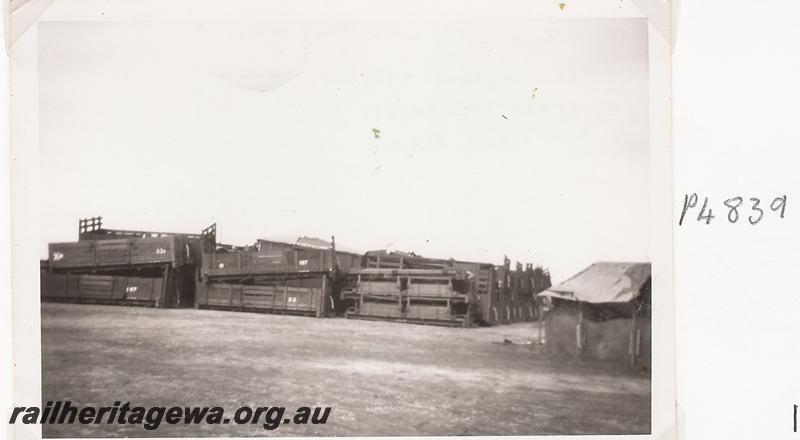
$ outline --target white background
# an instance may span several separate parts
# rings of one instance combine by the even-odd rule
[[[682,1],[675,29],[677,33],[673,62],[674,215],[679,216],[684,192],[707,195],[716,208],[711,226],[693,221],[675,230],[676,329],[679,421],[686,438],[800,438],[800,434],[792,433],[792,405],[800,402],[800,285],[796,279],[800,269],[800,132],[798,128],[800,93],[800,3],[785,1]],[[770,198],[787,193],[789,198],[785,219],[779,220],[770,210],[756,227],[741,221],[729,225],[721,202],[732,196]]]
[[[800,288],[794,278],[800,266],[800,220],[792,204],[800,190],[797,149],[800,145],[797,125],[800,76],[800,33],[796,25],[800,19],[797,3],[785,1],[706,1],[682,2],[674,23],[675,41],[673,65],[674,193],[676,223],[684,193],[697,192],[710,198],[717,216],[710,227],[693,221],[675,230],[676,335],[678,382],[679,435],[693,439],[722,438],[798,438],[791,431],[792,403],[800,403],[800,352],[796,343],[800,328],[798,311]],[[789,204],[785,220],[777,220],[769,210],[760,225],[727,224],[721,201],[735,195],[768,199],[777,194],[788,194]],[[9,317],[8,272],[8,232],[1,239],[0,260],[2,264],[0,316]],[[10,348],[2,350],[4,415],[10,404]],[[7,208],[7,169],[3,168],[0,177],[0,207]],[[4,346],[10,346],[10,327],[4,319],[2,331]],[[6,85],[7,65],[1,65],[0,84]],[[8,231],[8,214],[4,212],[0,225]],[[0,119],[6,121],[7,106],[0,106]]]
[[[130,191],[127,198],[143,224],[110,223],[119,227],[162,228],[164,225],[149,225],[143,221],[158,217],[159,221],[170,221],[179,215],[147,215],[144,214],[153,204],[140,201],[137,209],[136,199],[142,199],[135,189],[141,185],[114,185],[129,174],[102,162],[112,159],[131,161],[131,153],[146,153],[147,149],[138,146],[152,143],[147,137],[158,131],[159,122],[169,129],[171,120],[197,114],[198,131],[221,137],[218,148],[232,154],[242,139],[231,139],[231,146],[225,145],[226,130],[209,131],[221,120],[219,111],[202,114],[193,108],[181,111],[180,107],[192,94],[170,101],[167,97],[186,89],[181,84],[165,87],[160,82],[182,72],[187,73],[185,67],[167,62],[170,55],[175,57],[191,54],[187,49],[198,41],[213,43],[210,46],[226,49],[216,51],[234,57],[210,69],[212,80],[221,73],[215,70],[239,66],[234,73],[225,73],[219,79],[224,81],[203,82],[194,88],[200,94],[228,89],[231,85],[245,88],[252,99],[254,88],[268,102],[288,91],[301,92],[293,80],[280,88],[269,92],[276,84],[273,80],[284,78],[280,72],[270,72],[269,66],[242,73],[240,61],[256,56],[268,45],[230,44],[230,34],[220,40],[185,38],[174,50],[159,56],[164,62],[149,65],[154,71],[163,67],[161,74],[144,74],[135,62],[148,60],[155,54],[148,51],[129,50],[131,43],[137,46],[168,45],[192,26],[192,23],[215,22],[211,28],[219,32],[219,23],[235,34],[257,23],[255,37],[272,28],[276,20],[297,20],[297,16],[326,23],[359,20],[368,23],[380,34],[400,22],[418,29],[420,23],[437,20],[442,23],[461,22],[461,31],[453,34],[451,25],[447,32],[437,34],[436,44],[446,49],[444,59],[453,59],[448,50],[460,48],[455,60],[474,60],[476,56],[504,54],[496,65],[509,66],[510,70],[475,68],[474,61],[466,64],[473,67],[465,70],[459,64],[449,70],[462,74],[482,73],[474,81],[444,81],[430,92],[436,93],[422,94],[424,105],[443,106],[436,98],[440,89],[453,91],[453,84],[462,84],[465,93],[450,94],[445,104],[463,102],[469,111],[464,113],[460,106],[435,112],[431,117],[446,120],[442,130],[423,132],[426,144],[453,146],[453,162],[460,166],[448,167],[448,160],[436,170],[465,170],[463,176],[437,175],[446,188],[454,182],[461,183],[454,193],[464,195],[472,190],[462,184],[480,185],[482,183],[500,186],[489,200],[505,213],[487,226],[502,229],[482,238],[517,246],[533,240],[535,245],[527,250],[546,257],[556,281],[580,269],[580,259],[646,259],[653,262],[654,291],[663,293],[653,297],[652,430],[658,438],[674,430],[674,387],[671,215],[669,191],[669,46],[664,31],[668,8],[643,12],[629,0],[572,1],[567,8],[547,1],[513,0],[496,9],[489,2],[436,4],[419,1],[387,4],[390,10],[368,0],[341,0],[333,4],[309,0],[294,2],[290,8],[279,2],[240,0],[221,10],[216,2],[182,2],[181,0],[128,3],[123,0],[56,1],[26,33],[12,27],[12,36],[16,36],[11,77],[13,82],[12,114],[14,118],[12,159],[14,247],[14,347],[16,367],[14,371],[15,404],[32,405],[41,402],[39,296],[30,292],[38,292],[39,259],[42,235],[46,231],[50,240],[54,226],[68,223],[61,220],[83,215],[83,209],[97,209],[92,203],[99,203],[106,210],[112,196],[96,198],[109,187]],[[385,147],[394,144],[398,152],[413,146],[413,135],[423,123],[399,132],[412,136],[383,143],[397,136],[398,123],[402,126],[406,118],[388,117],[381,126],[383,137],[380,140],[371,139],[369,130],[352,130],[352,121],[340,121],[341,129],[329,128],[324,131],[339,135],[361,133],[365,138],[353,137]],[[55,213],[39,209],[53,205],[46,201],[69,183],[83,180],[74,174],[93,172],[93,167],[115,169],[117,172],[88,180],[95,185],[69,191],[62,198],[70,208],[81,207],[81,213],[58,209]],[[352,98],[377,107],[374,115],[361,109],[342,108],[343,114],[371,118],[380,115],[386,96],[376,102],[374,94],[365,93],[357,71],[332,74],[334,79],[355,77],[356,82],[345,81],[341,90],[362,90]],[[487,228],[474,227],[449,239],[446,235],[430,236],[431,249],[412,247],[428,255],[442,255],[434,252],[434,246],[465,258],[458,246],[435,244],[467,242],[471,251],[481,248],[474,231],[483,231]],[[270,151],[299,143],[297,135],[302,135],[304,148],[309,148],[308,134],[329,124],[325,120],[330,112],[310,118],[309,129],[290,131],[277,139],[264,138]],[[286,223],[280,222],[267,198],[254,206],[262,212],[255,215],[244,211],[240,218],[234,218],[230,230],[238,229],[249,222],[266,222],[272,233]],[[164,94],[164,105],[143,107],[153,112],[117,113],[142,108],[135,104],[143,97],[123,95],[108,102],[105,93],[116,95],[125,86],[145,91],[154,88]],[[240,112],[252,133],[282,133],[271,126],[253,132],[253,118],[264,116],[264,124],[280,121],[285,112],[257,106],[254,111]],[[389,216],[392,228],[378,228],[373,220],[365,232],[413,230],[414,225],[425,226],[423,233],[437,230],[436,223],[421,225],[419,217],[412,223],[401,216]],[[258,164],[236,164],[231,174],[234,178],[222,179],[222,188],[260,176]],[[647,24],[647,64],[643,56],[643,33],[619,33],[630,20],[618,20],[628,16],[641,23],[645,15],[658,17]],[[374,51],[387,50],[406,60],[402,48],[430,57],[411,39],[404,46],[401,40],[368,49]],[[124,63],[125,67],[108,70],[111,80],[99,75],[89,84],[80,80],[87,72],[69,67],[82,64],[90,71],[111,62],[112,66]],[[130,29],[143,23],[148,23],[139,33],[116,35],[115,44],[97,51],[116,31],[106,34],[82,35],[95,30]],[[486,156],[484,181],[469,175],[477,166],[464,158]],[[402,72],[405,64],[397,64],[391,56],[373,60],[389,64],[376,70],[379,78],[381,72]],[[183,193],[167,179],[165,190],[156,194],[183,201],[183,194],[193,186],[183,188]],[[488,30],[491,35],[516,35],[523,38],[502,39],[487,47],[476,43]],[[166,149],[197,147],[198,144],[182,137],[164,145],[161,155],[169,153]],[[490,146],[480,150],[463,146],[471,144],[457,138],[472,131],[468,139],[486,137],[483,142]],[[514,87],[501,87],[494,96],[473,96],[473,92],[496,84],[516,84]],[[162,130],[157,138],[185,136],[195,131],[174,125],[175,133]],[[122,152],[113,148],[136,134],[146,136]],[[152,167],[157,162],[141,162],[147,166],[133,167],[133,173],[146,175],[159,167]],[[437,56],[412,71],[425,72],[444,61]],[[226,202],[226,196],[216,190],[209,191],[208,203]],[[306,221],[323,216],[325,225],[340,219],[332,212],[328,216],[298,215]],[[108,109],[122,120],[97,112],[87,119],[95,104]],[[82,38],[69,40],[69,34],[52,34],[68,28],[77,29]],[[618,244],[619,241],[628,241],[640,250],[638,257]],[[571,216],[567,205],[588,206],[588,211]],[[298,121],[314,112],[303,112],[284,122],[295,127]],[[388,183],[389,194],[397,195],[395,178],[373,183]],[[586,36],[599,26],[614,26],[611,32]],[[529,95],[533,84],[545,80],[536,99]],[[307,211],[316,204],[304,195],[302,204],[294,205]],[[362,50],[363,37],[349,42],[344,47]],[[224,121],[231,127],[230,133],[241,133],[236,118]],[[517,108],[506,120],[492,110]],[[241,109],[244,102],[229,102],[218,109]],[[584,76],[587,59],[594,59],[588,69],[594,73],[580,81],[575,75]],[[633,150],[608,164],[612,152],[619,156],[620,148]],[[310,144],[316,151],[314,159],[320,161],[320,139]],[[645,155],[647,139],[642,125],[649,123],[649,154]],[[19,431],[31,431],[35,437],[38,426],[16,426]],[[81,147],[95,150],[97,154],[81,158]],[[477,216],[459,218],[452,224],[462,226]],[[492,29],[483,24],[502,20],[506,25]],[[636,54],[632,72],[627,57],[614,54]],[[206,205],[192,205],[193,216],[208,208]],[[530,149],[542,151],[541,158],[526,157]],[[644,88],[644,67],[647,66],[650,90]],[[393,101],[408,99],[409,93],[389,97]],[[440,232],[450,234],[459,228],[439,227]],[[271,164],[285,155],[266,155]],[[472,116],[459,121],[448,121],[454,115]],[[648,158],[650,183],[643,179]],[[471,50],[460,41],[464,37],[473,42]],[[453,214],[442,204],[437,214]],[[602,255],[591,256],[590,247],[602,250]],[[365,79],[375,75],[375,68],[364,72]],[[223,103],[229,100],[226,94],[212,101]],[[417,198],[432,192],[412,191]],[[399,197],[401,210],[410,202]],[[635,115],[626,116],[632,107],[639,107]],[[149,26],[154,21],[175,26]],[[62,94],[76,88],[86,93]],[[113,83],[123,77],[134,83]],[[331,65],[339,71],[349,63]],[[411,175],[420,165],[407,166]],[[346,143],[336,148],[352,149],[353,145]],[[638,204],[625,199],[633,193]],[[571,176],[569,184],[561,182],[563,176]],[[54,37],[65,48],[52,45]],[[352,60],[358,65],[364,61],[360,56]],[[193,65],[207,70],[215,65]],[[619,223],[608,223],[614,217],[622,218]],[[649,110],[643,104],[648,91]],[[297,102],[309,101],[301,93]],[[402,76],[389,82],[404,83]],[[325,191],[324,182],[313,186]],[[508,255],[519,259],[519,250]],[[207,154],[198,155],[203,159],[212,160]],[[128,211],[116,217],[131,217]],[[561,256],[561,262],[550,256],[556,254]],[[607,185],[623,184],[612,190]],[[45,0],[33,0],[28,7]],[[342,102],[340,98],[321,101]],[[519,182],[506,188],[501,184]],[[430,166],[430,157],[421,164]],[[487,190],[481,185],[478,196]],[[535,202],[546,206],[537,210]],[[165,229],[185,229],[177,225]],[[61,175],[55,182],[50,175]],[[381,216],[391,209],[380,209]],[[630,102],[631,93],[639,97]],[[431,155],[426,147],[422,155]],[[240,202],[234,206],[249,208]],[[66,152],[59,160],[53,157]],[[419,211],[430,215],[428,208]],[[351,236],[369,235],[355,232]],[[87,58],[83,55],[101,52]],[[327,77],[322,75],[320,81],[324,83]],[[498,135],[486,137],[490,131]],[[54,76],[53,69],[62,70]],[[62,152],[58,148],[75,150]],[[558,251],[548,253],[548,247]],[[560,28],[556,35],[553,26]],[[600,128],[583,132],[590,127]],[[649,201],[643,195],[649,192]]]

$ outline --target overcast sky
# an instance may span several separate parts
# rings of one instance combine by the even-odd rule
[[[250,244],[258,237],[293,234],[328,237],[334,233],[341,244],[365,250],[392,247],[432,256],[501,263],[502,257],[549,266],[557,282],[597,260],[644,261],[649,259],[647,26],[645,19],[451,20],[348,21],[332,20],[238,22],[47,22],[39,24],[39,67],[42,257],[48,242],[76,240],[78,218],[102,214],[107,227],[196,232],[216,221],[220,242]]]

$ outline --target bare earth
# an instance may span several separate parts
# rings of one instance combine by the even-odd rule
[[[312,436],[611,434],[650,432],[651,381],[648,374],[620,373],[601,365],[567,365],[546,359],[537,344],[525,345],[520,343],[538,335],[535,322],[486,328],[466,329],[340,319],[323,319],[230,312],[61,304],[42,304],[43,400],[71,400],[74,405],[111,406],[114,401],[131,402],[132,406],[222,406],[227,416],[240,406],[286,406],[288,415],[300,406],[332,406],[327,425],[283,425],[270,432],[257,425],[170,425],[163,423],[158,431],[145,431],[141,425],[44,425],[45,437],[117,436]],[[507,338],[515,344],[501,344]]]

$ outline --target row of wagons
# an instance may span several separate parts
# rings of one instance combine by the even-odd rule
[[[415,254],[385,250],[362,253],[337,249],[333,238],[329,241],[306,237],[287,239],[259,239],[252,245],[236,246],[217,243],[215,224],[198,234],[108,229],[103,226],[101,216],[79,220],[78,242],[49,243],[47,260],[42,261],[41,295],[43,300],[179,308],[185,307],[290,314],[323,317],[333,316],[464,327],[536,320],[540,312],[536,294],[550,287],[549,273],[544,268],[518,264],[513,269],[508,258],[500,265],[444,259],[425,258]]]

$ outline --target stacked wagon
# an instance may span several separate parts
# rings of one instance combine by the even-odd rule
[[[484,263],[424,258],[410,253],[374,251],[365,255],[364,268],[347,272],[349,282],[342,292],[343,299],[351,306],[346,316],[367,319],[379,319],[439,325],[470,326],[474,323],[499,324],[538,319],[538,303],[535,295],[550,286],[548,273],[538,268],[539,273],[531,264],[524,271],[519,263],[516,271],[510,271],[510,261],[506,258],[503,266],[495,266],[489,263]]]
[[[78,242],[51,243],[48,248],[49,258],[42,272],[41,285],[42,297],[47,300],[59,301],[141,305],[159,307],[194,307],[195,282],[203,240],[214,240],[212,228],[199,235],[192,234],[103,229],[101,217],[80,220]]]
[[[449,263],[402,253],[380,252],[367,252],[364,261],[364,267],[351,269],[347,272],[348,282],[342,291],[342,300],[351,305],[346,313],[347,317],[366,319],[376,319],[437,325],[460,326],[469,326],[480,311],[472,306],[476,301],[475,283],[472,274]]]
[[[79,241],[49,244],[49,259],[42,264],[42,300],[214,309],[289,314],[320,317],[337,316],[452,326],[490,325],[537,319],[536,294],[550,286],[547,271],[517,263],[516,270],[511,270],[508,258],[503,265],[421,257],[412,253],[377,251],[362,253],[337,249],[334,242],[307,237],[260,239],[248,246],[235,246],[216,243],[216,224],[197,234],[104,229],[100,217],[79,220]]]
[[[335,309],[335,282],[340,264],[352,265],[353,255],[336,251],[333,243],[321,242],[302,237],[294,241],[259,240],[255,245],[242,248],[219,246],[212,251],[203,253],[202,282],[197,297],[198,308],[256,311],[305,315],[321,317],[331,314]]]
[[[527,264],[523,270],[522,264],[517,263],[515,271],[510,269],[510,261],[505,257],[503,266],[489,266],[481,265],[478,291],[481,302],[482,320],[489,324],[504,324],[537,320],[540,315],[540,301],[536,295],[550,286],[550,274],[542,268]]]

